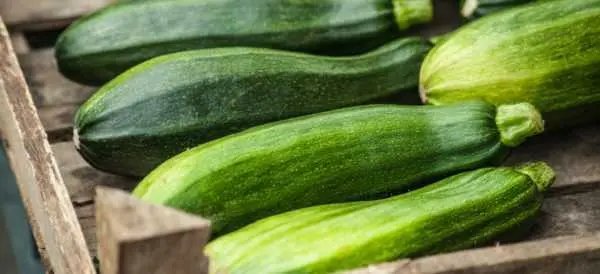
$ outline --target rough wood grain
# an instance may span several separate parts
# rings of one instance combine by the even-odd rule
[[[21,29],[33,30],[46,29],[53,29],[63,27],[68,25],[75,19],[83,15],[91,12],[105,6],[115,0],[46,0],[42,1],[38,0],[0,0],[0,14],[4,19],[7,25]]]
[[[72,135],[73,119],[77,109],[77,105],[58,105],[56,106],[48,106],[39,108],[38,111],[43,126],[49,135],[52,135],[50,139],[55,139],[59,138],[63,135]]]
[[[104,186],[126,190],[132,190],[137,183],[137,180],[109,174],[97,170],[88,165],[76,150],[72,142],[61,142],[52,145],[52,149],[56,157],[58,165],[75,208],[84,236],[89,248],[91,256],[96,256],[96,228],[94,200],[95,190],[96,186]]]
[[[24,32],[20,32],[16,31],[18,32],[11,32],[10,34],[11,40],[15,53],[19,54],[23,54],[29,52],[30,50],[29,44],[23,33]]]
[[[133,198],[129,193],[100,186],[97,190],[96,203],[96,220],[98,225],[97,234],[101,240],[98,250],[101,270],[102,274],[136,274],[207,273],[208,262],[201,252],[210,235],[210,221],[169,208],[146,203]]]
[[[32,95],[43,125],[47,132],[51,142],[65,140],[69,139],[72,134],[72,127],[74,114],[81,103],[85,101],[97,88],[85,86],[69,81],[59,73],[53,54],[53,49],[44,49],[20,55],[19,59]]]
[[[45,251],[53,269],[58,273],[95,273],[85,241],[78,221],[51,150],[22,73],[12,47],[8,32],[0,20],[0,75],[1,79],[0,94],[0,128],[9,161],[18,183],[21,195],[24,200],[37,242]]]
[[[593,125],[560,132],[550,132],[532,139],[515,150],[508,160],[506,164],[512,164],[535,160],[542,160],[548,162],[555,170],[557,174],[557,180],[551,189],[549,195],[556,195],[561,193],[574,192],[582,192],[600,187],[600,125]]]
[[[54,56],[54,49],[42,49],[19,55],[19,60],[24,73],[35,103],[38,108],[42,108],[48,106],[56,106],[77,105],[85,101],[97,88],[80,85],[69,80],[60,74]]]
[[[77,205],[86,205],[92,203],[95,193],[96,186],[103,186],[127,190],[132,190],[138,182],[134,179],[118,176],[106,173],[95,169],[88,165],[76,150],[72,142],[62,142],[51,145],[56,157],[60,171],[63,176],[64,180],[72,201]]]
[[[531,234],[526,240],[541,239],[569,235],[582,235],[595,232],[600,232],[600,190],[552,197],[547,198],[544,203],[541,212],[536,221]]]
[[[413,260],[404,260],[347,272],[349,274],[445,274],[469,273],[474,274],[520,274],[524,273],[533,274],[560,274],[564,273],[593,274],[600,273],[600,232],[583,236],[568,236],[544,240],[463,251]]]

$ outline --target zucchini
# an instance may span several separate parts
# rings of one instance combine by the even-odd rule
[[[461,0],[460,4],[460,8],[462,16],[466,18],[472,19],[476,19],[499,11],[518,6],[536,1],[537,0]]]
[[[484,168],[455,175],[413,192],[381,200],[325,205],[297,210],[261,220],[230,234],[214,240],[206,246],[205,252],[209,257],[210,273],[328,273],[360,267],[395,259],[426,255],[474,247],[491,242],[511,230],[526,230],[523,226],[532,224],[542,204],[543,194],[552,183],[555,177],[553,170],[542,161],[513,168]]]
[[[328,57],[256,48],[227,48],[202,50],[177,53],[156,58],[133,68],[102,88],[79,109],[75,121],[75,141],[84,157],[93,165],[99,169],[123,175],[144,176],[159,164],[190,147],[258,125],[277,120],[364,103],[394,95],[402,102],[413,99],[418,102],[418,76],[421,63],[431,46],[426,40],[419,38],[405,38],[390,43],[368,54],[350,57]]]
[[[532,103],[542,112],[549,128],[554,129],[573,126],[600,119],[600,32],[600,0],[557,0],[529,4],[491,15],[475,21],[456,31],[446,40],[431,50],[422,66],[421,75],[422,100],[427,103],[437,105],[454,103],[466,100],[482,99],[497,105],[525,101]]]
[[[528,103],[495,107],[483,102],[471,102],[466,104],[439,107],[415,106],[375,105],[353,107],[291,119],[261,126],[202,145],[182,153],[164,163],[148,175],[134,190],[133,195],[145,201],[177,208],[193,214],[198,214],[211,220],[214,234],[219,235],[239,228],[261,218],[291,210],[314,205],[371,198],[414,189],[434,179],[461,171],[499,162],[506,156],[510,147],[518,145],[528,137],[542,131],[542,122],[538,112]]]
[[[157,56],[187,50],[236,46],[270,48],[315,53],[350,53],[363,52],[393,39],[400,31],[412,25],[429,21],[432,17],[432,0],[161,0],[157,1],[126,1],[114,4],[78,21],[68,28],[59,38],[56,45],[56,57],[59,69],[67,78],[84,84],[97,85],[104,84],[129,68]]]

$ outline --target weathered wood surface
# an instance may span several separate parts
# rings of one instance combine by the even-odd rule
[[[8,26],[26,30],[35,29],[54,29],[64,27],[71,23],[75,19],[107,5],[116,0],[23,0],[0,0],[0,14]]]
[[[95,273],[85,241],[78,221],[51,150],[43,127],[40,121],[12,46],[8,32],[0,20],[0,76],[1,80],[0,93],[0,128],[3,141],[10,164],[15,176],[31,222],[38,245],[43,249],[49,260],[52,268],[59,273]]]
[[[567,236],[544,240],[505,245],[458,252],[422,258],[414,260],[404,260],[365,268],[348,272],[348,274],[454,274],[462,273],[479,274],[562,274],[566,273],[581,274],[595,274],[600,273],[600,232],[581,236]]]
[[[531,139],[526,143],[516,149],[505,163],[512,164],[535,160],[540,160],[548,162],[555,170],[557,174],[557,180],[550,191],[550,195],[556,195],[557,193],[574,192],[581,192],[600,187],[600,124],[557,132],[549,132],[543,135]]]
[[[52,49],[46,49],[44,50],[35,51],[25,54],[19,55],[19,59],[36,106],[43,125],[47,132],[51,141],[56,140],[67,140],[72,134],[73,117],[79,105],[87,99],[97,88],[80,85],[70,81],[63,77],[58,70]]]
[[[97,234],[102,240],[99,244],[98,252],[102,274],[138,274],[207,273],[208,269],[208,261],[201,251],[210,236],[210,222],[204,219],[169,208],[146,203],[134,198],[124,191],[99,186],[96,197],[96,220],[98,225]]]
[[[74,206],[87,243],[92,256],[96,256],[96,236],[95,213],[94,201],[95,187],[100,186],[104,186],[128,190],[132,190],[137,182],[136,180],[113,175],[96,170],[87,164],[75,149],[72,142],[60,142],[52,145],[60,170]]]
[[[39,107],[65,105],[76,105],[86,100],[97,88],[80,85],[70,81],[61,75],[58,69],[54,55],[54,49],[42,49],[19,55],[19,60],[24,73],[35,103]]]
[[[20,54],[24,54],[29,52],[30,50],[29,44],[23,33],[24,32],[11,32],[10,34],[11,42],[13,46],[15,53]]]

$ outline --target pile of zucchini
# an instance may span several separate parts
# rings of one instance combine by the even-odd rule
[[[147,1],[121,1],[76,22],[62,34],[56,45],[56,58],[61,72],[70,80],[102,87],[80,107],[75,117],[74,142],[81,155],[95,168],[125,176],[144,177],[132,194],[148,202],[169,206],[211,219],[213,239],[205,249],[212,273],[329,273],[397,259],[439,253],[515,239],[526,235],[542,205],[543,194],[555,180],[554,170],[543,162],[532,162],[513,167],[499,167],[511,150],[542,131],[576,126],[600,119],[600,0],[500,1],[462,1],[464,15],[473,21],[432,43],[424,37],[406,37],[403,30],[432,20],[434,10],[430,0],[155,0]]]

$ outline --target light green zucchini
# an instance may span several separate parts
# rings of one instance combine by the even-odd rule
[[[421,69],[421,88],[422,100],[427,103],[437,105],[450,104],[463,101],[481,99],[497,105],[525,101],[532,103],[542,112],[549,128],[553,129],[573,126],[600,119],[600,44],[600,0],[555,0],[530,4],[487,16],[471,23],[457,30],[446,40],[430,51]]]
[[[235,230],[258,219],[286,211],[314,205],[374,198],[415,189],[438,178],[466,170],[498,163],[505,157],[511,147],[517,146],[530,136],[541,132],[543,126],[538,112],[529,103],[496,107],[482,102],[439,107],[379,105],[353,107],[292,119],[257,127],[195,147],[165,162],[147,176],[134,190],[133,195],[145,201],[169,206],[211,219],[214,236]]]
[[[296,210],[264,219],[215,240],[204,249],[210,260],[210,273],[248,274],[257,273],[328,273],[370,265],[400,258],[407,258],[480,246],[497,239],[511,231],[526,230],[541,208],[544,191],[551,185],[555,177],[553,170],[542,161],[513,168],[484,168],[455,175],[413,192],[381,200],[325,205]]]

